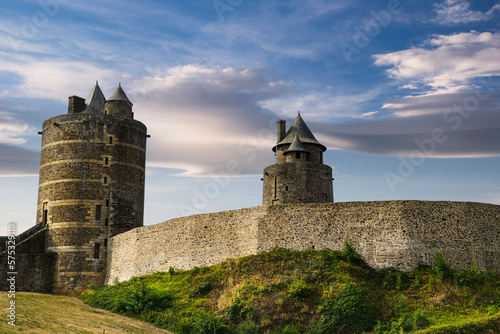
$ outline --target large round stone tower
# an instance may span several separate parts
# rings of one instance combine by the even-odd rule
[[[323,164],[323,153],[327,148],[318,142],[299,114],[289,129],[286,133],[286,121],[282,120],[278,121],[278,136],[277,145],[272,149],[276,154],[276,164],[266,167],[264,173],[263,205],[303,203],[320,203],[333,202],[332,168],[327,165]]]
[[[87,288],[91,283],[98,287],[103,284],[106,269],[107,249],[109,237],[143,225],[145,162],[147,130],[145,125],[133,118],[132,105],[120,85],[107,101],[97,83],[86,99],[75,96],[69,98],[68,114],[61,115],[47,119],[43,124],[37,218],[37,223],[47,224],[47,252],[58,253],[54,281],[54,293],[76,293]]]

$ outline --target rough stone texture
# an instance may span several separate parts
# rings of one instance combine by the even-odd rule
[[[2,269],[0,272],[0,291],[9,291],[10,285],[7,279],[12,276],[7,273],[13,271],[17,273],[15,276],[15,291],[21,291],[52,292],[53,288],[53,280],[57,253],[45,253],[46,243],[47,225],[39,224],[15,237],[15,253],[8,254],[8,250],[7,245],[8,237],[0,237],[1,246],[0,257],[0,263],[2,263]],[[15,266],[15,270],[10,270],[7,265],[14,257]]]
[[[16,254],[16,269],[17,273],[15,283],[15,290],[18,291],[49,293],[53,292],[53,280],[57,254],[53,253],[49,253],[45,254]],[[0,291],[9,291],[10,285],[7,280],[10,276],[7,271],[3,270],[0,273]],[[7,254],[1,254],[0,259],[1,263],[7,263],[8,259]]]
[[[342,250],[346,239],[351,239],[356,249],[372,267],[379,268],[393,267],[408,271],[420,263],[431,264],[435,251],[441,251],[454,269],[459,269],[471,264],[475,257],[481,270],[500,270],[500,206],[480,203],[457,202],[393,201],[389,202],[359,202],[260,206],[252,208],[178,218],[160,224],[137,228],[111,238],[106,283],[111,285],[117,277],[120,282],[135,276],[168,270],[170,266],[176,269],[186,269],[219,263],[227,259],[269,250],[278,247],[300,250],[309,248],[320,249],[326,248]]]
[[[197,266],[210,265],[222,262],[228,258],[253,254],[258,251],[257,226],[256,222],[266,214],[266,207],[257,207],[238,210],[191,216],[179,218],[163,223],[134,229],[111,238],[108,259],[108,268],[106,278],[106,282],[112,283],[117,276],[119,280],[125,280],[135,276],[153,273],[159,271],[167,271],[170,266],[179,269],[188,269]]]
[[[323,163],[323,153],[326,148],[316,140],[299,115],[285,136],[286,123],[283,119],[278,122],[278,140],[277,144],[273,149],[276,153],[276,164],[269,166],[264,169],[263,181],[263,205],[306,203],[328,203],[333,201],[332,169]],[[300,133],[308,135],[302,139],[309,141],[303,143],[299,141]],[[283,144],[283,138],[289,137],[295,134],[295,137],[293,141],[286,140]],[[297,152],[293,147],[294,143],[298,145]]]
[[[331,167],[323,164],[317,164],[309,162],[291,162],[272,165],[265,168],[263,179],[264,183],[263,200],[263,205],[298,203],[318,203],[333,202],[332,173]]]
[[[107,252],[107,241],[111,236],[143,225],[144,189],[146,138],[146,128],[142,123],[132,119],[129,102],[126,112],[119,114],[120,105],[116,105],[112,114],[96,113],[71,113],[50,118],[45,121],[43,125],[37,216],[37,223],[44,223],[48,225],[46,251],[57,253],[57,262],[52,275],[54,279],[54,293],[76,293],[88,287],[90,282],[98,286],[103,284],[106,266]]]

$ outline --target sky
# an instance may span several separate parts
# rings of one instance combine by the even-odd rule
[[[135,118],[148,127],[145,203],[145,226],[181,216],[256,206],[262,204],[262,170],[275,162],[271,149],[276,141],[276,121],[284,119],[289,127],[299,112],[318,140],[328,148],[323,161],[334,169],[334,201],[417,200],[467,201],[500,204],[500,2],[489,0],[466,1],[387,0],[233,0],[133,1],[19,0],[0,3],[0,210],[2,217],[0,234],[7,234],[7,223],[17,222],[18,233],[35,225],[41,137],[37,134],[46,118],[66,113],[69,95],[86,97],[97,81],[107,98],[120,83],[134,105]]]

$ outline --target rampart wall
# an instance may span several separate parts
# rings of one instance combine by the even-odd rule
[[[0,237],[0,243],[2,246],[0,250],[0,262],[3,266],[3,270],[0,271],[0,291],[9,291],[12,283],[15,287],[15,291],[28,291],[49,293],[53,291],[53,280],[57,255],[56,253],[46,253],[45,250],[47,230],[45,224],[37,224],[28,230],[15,237],[15,253],[11,253],[11,257],[9,259],[9,250],[7,246],[8,237]],[[8,265],[14,258],[14,271]],[[13,276],[8,272],[15,272],[15,281],[10,280]],[[13,241],[10,245],[14,245]]]
[[[390,201],[384,202],[355,202],[261,206],[251,208],[177,218],[155,225],[140,227],[111,238],[106,283],[111,284],[117,279],[123,281],[133,277],[167,270],[171,267],[178,269],[187,269],[220,263],[228,258],[234,258],[269,250],[277,247],[301,250],[309,248],[342,250],[346,239],[351,239],[356,249],[371,267],[380,269],[390,267],[409,271],[420,263],[431,264],[435,251],[441,251],[448,260],[451,266],[457,269],[470,265],[475,257],[480,270],[500,270],[500,205],[464,202]]]

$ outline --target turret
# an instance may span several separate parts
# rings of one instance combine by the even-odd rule
[[[104,113],[106,114],[131,118],[133,118],[132,106],[133,106],[132,102],[128,98],[122,88],[120,83],[118,87],[114,92],[109,99],[105,102]]]
[[[276,154],[276,164],[267,167],[264,171],[264,180],[263,205],[301,203],[316,203],[333,202],[332,168],[323,164],[323,152],[327,150],[324,145],[318,142],[302,118],[299,112],[297,117],[286,134],[286,121],[282,120],[278,121],[278,142],[272,149]]]

